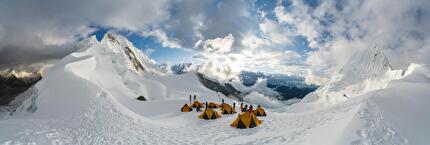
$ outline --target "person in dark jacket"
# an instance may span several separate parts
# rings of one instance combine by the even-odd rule
[[[197,105],[196,110],[196,112],[201,112],[201,110],[200,105]]]
[[[253,106],[251,104],[248,110],[248,111],[250,114],[253,110]]]
[[[233,102],[233,110],[235,110],[235,102]]]
[[[240,107],[241,111],[243,108],[243,102],[241,102]]]
[[[248,108],[248,105],[245,105],[243,109],[242,107],[242,112],[246,112]]]

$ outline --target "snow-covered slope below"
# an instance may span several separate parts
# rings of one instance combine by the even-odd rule
[[[371,91],[363,95],[352,98],[330,107],[334,114],[341,112],[345,112],[346,108],[354,108],[353,112],[347,113],[353,115],[347,120],[343,121],[341,120],[326,124],[319,129],[314,130],[320,132],[330,130],[334,131],[338,129],[342,132],[334,137],[330,144],[400,144],[423,145],[430,143],[430,139],[427,137],[430,132],[430,128],[428,124],[430,117],[427,112],[430,108],[429,104],[430,98],[428,97],[430,84],[430,68],[413,64],[414,69],[404,78],[399,80],[393,80],[383,89]],[[294,112],[298,110],[302,110],[302,104],[299,103],[289,108],[288,112]],[[316,141],[328,141],[327,137],[322,139],[321,134],[311,134],[309,138],[316,138]]]
[[[127,54],[121,51],[116,52],[108,45],[99,42],[93,37],[82,42],[80,50],[66,57],[48,71],[44,78],[28,91],[23,94],[15,101],[16,109],[11,112],[3,112],[4,119],[0,121],[0,143],[5,144],[295,144],[340,144],[428,144],[430,140],[427,136],[430,132],[428,125],[430,118],[427,111],[430,107],[429,103],[430,71],[428,67],[415,65],[415,69],[410,69],[405,78],[388,82],[385,89],[374,90],[333,105],[316,109],[306,109],[310,106],[319,106],[313,103],[298,103],[294,105],[282,108],[266,110],[268,117],[258,117],[264,121],[262,125],[251,129],[236,129],[229,126],[237,115],[223,115],[220,119],[209,121],[197,119],[198,113],[194,112],[184,113],[180,112],[180,108],[183,104],[188,103],[188,95],[195,92],[201,101],[219,101],[216,93],[207,89],[200,84],[194,73],[186,73],[182,75],[168,75],[151,70],[151,65],[138,56],[130,58]],[[150,100],[142,102],[135,99],[139,95],[143,95]],[[140,62],[144,70],[140,70],[132,64],[136,60]],[[235,101],[223,97],[229,104]]]

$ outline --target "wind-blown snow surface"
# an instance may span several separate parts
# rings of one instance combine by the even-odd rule
[[[4,114],[5,120],[0,120],[0,141],[4,144],[159,144],[311,144],[424,144],[430,143],[428,136],[430,132],[430,117],[427,112],[430,108],[429,102],[430,72],[429,68],[424,66],[414,66],[415,70],[410,69],[405,78],[389,82],[386,88],[366,93],[327,107],[315,109],[306,109],[313,103],[305,102],[278,109],[267,109],[268,117],[259,117],[265,122],[256,128],[243,130],[232,128],[228,125],[235,119],[236,115],[224,115],[219,119],[211,121],[197,119],[198,112],[183,113],[179,111],[181,106],[189,101],[187,95],[195,91],[202,101],[219,101],[215,93],[203,87],[192,72],[181,75],[167,75],[161,73],[151,66],[149,62],[138,57],[137,60],[144,65],[144,71],[135,68],[130,58],[123,53],[123,46],[127,43],[119,43],[116,51],[112,51],[112,46],[97,42],[94,37],[87,40],[79,51],[68,56],[50,70],[44,79],[28,92],[24,94],[27,98],[24,102],[15,112]],[[139,95],[145,95],[151,101],[139,102],[134,98]],[[230,104],[232,100],[225,98]],[[120,35],[114,38],[121,39]],[[134,51],[134,47],[128,46]],[[105,43],[114,43],[109,41]]]

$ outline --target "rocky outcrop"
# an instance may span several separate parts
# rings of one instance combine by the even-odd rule
[[[6,105],[11,102],[14,98],[28,89],[36,83],[42,78],[41,74],[35,74],[23,77],[17,75],[11,72],[7,73],[2,73],[0,76],[0,106]]]
[[[196,73],[200,82],[206,87],[214,91],[219,92],[231,98],[238,99],[236,100],[242,101],[241,92],[236,89],[230,84],[226,83],[227,84],[220,83],[216,81],[214,81],[206,77],[202,74],[197,72],[198,73]]]
[[[134,67],[137,71],[142,70],[140,71],[145,71],[145,70],[141,63],[137,58],[136,53],[135,55],[129,46],[123,46],[125,54],[127,55],[129,59],[132,63]],[[119,45],[124,45],[120,43],[112,34],[108,33],[107,36],[108,39],[113,42],[118,44]]]

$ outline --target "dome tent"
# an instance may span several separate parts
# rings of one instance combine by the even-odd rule
[[[221,109],[225,107],[225,106],[229,106],[232,107],[230,105],[226,103],[223,103],[219,105],[219,109],[220,107]]]
[[[253,111],[256,116],[266,116],[267,115],[265,111],[262,107],[256,107],[258,108]]]
[[[215,104],[217,103],[211,102],[208,104],[208,108],[219,108],[219,105]]]
[[[197,117],[199,118],[207,120],[221,118],[221,115],[217,112],[214,110],[210,108],[206,109],[205,109],[203,113]]]
[[[181,112],[191,112],[193,110],[192,107],[191,107],[187,104],[186,104],[181,108]]]
[[[192,105],[190,106],[194,108],[201,107],[199,108],[204,108],[204,104],[196,100],[197,101],[194,101]]]
[[[222,105],[221,109],[221,113],[224,114],[233,114],[237,113],[233,107],[232,108],[229,104],[226,104]]]
[[[233,121],[234,122],[230,125],[233,127],[241,129],[252,128],[253,128],[261,124],[262,122],[261,120],[257,119],[257,117],[251,113],[245,112],[241,114]]]

